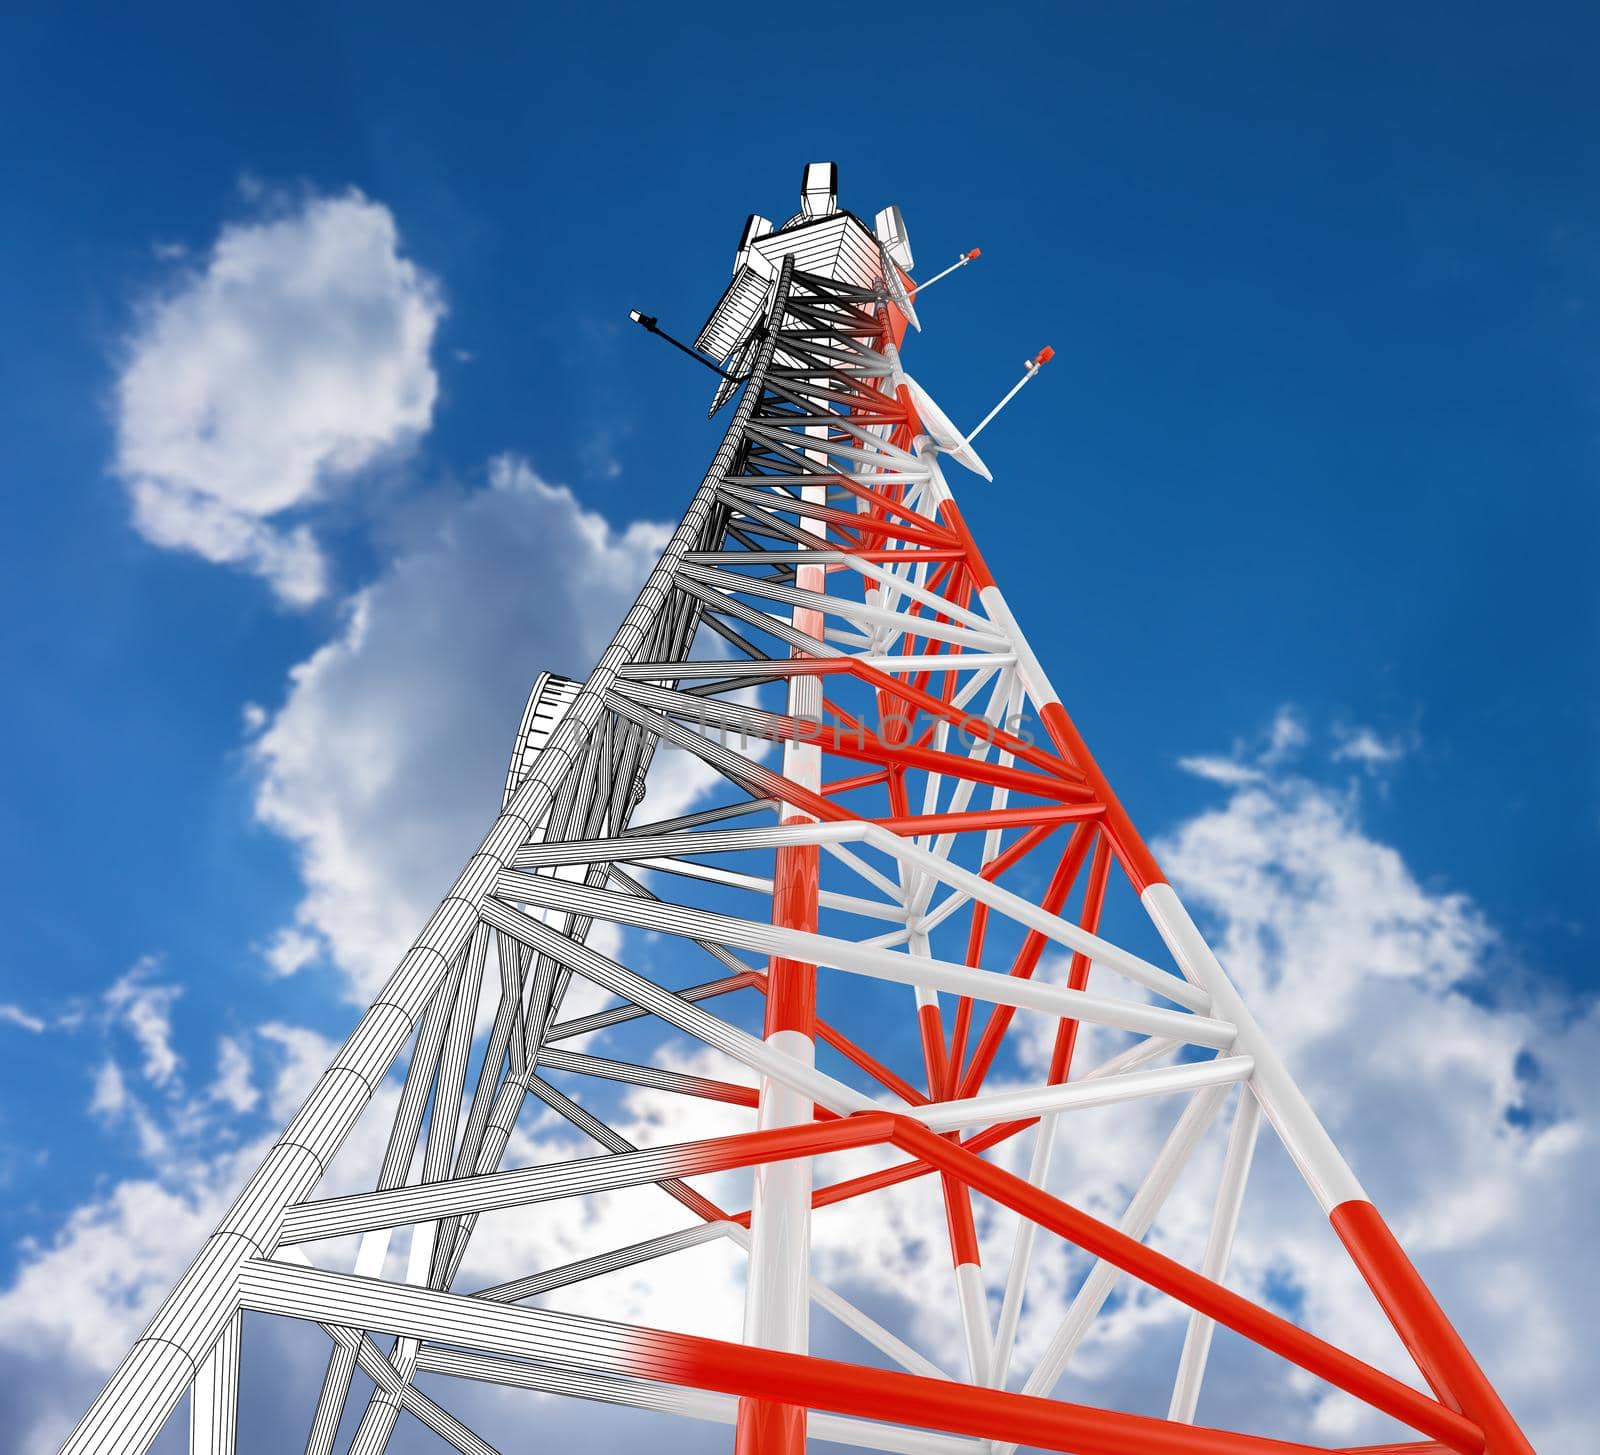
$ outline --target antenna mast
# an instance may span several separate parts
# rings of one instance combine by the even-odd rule
[[[1387,1451],[1532,1453],[1188,914],[1078,731],[958,509],[946,465],[988,474],[963,434],[900,364],[916,290],[904,220],[888,207],[869,225],[839,206],[835,168],[810,165],[793,218],[747,221],[729,282],[693,350],[719,370],[712,413],[738,397],[719,447],[633,607],[586,679],[540,676],[518,729],[499,815],[395,971],[64,1447],[67,1455],[142,1453],[188,1392],[193,1455],[234,1455],[242,1312],[300,1321],[327,1361],[318,1399],[305,1411],[307,1455],[330,1455],[348,1417],[353,1455],[380,1455],[404,1418],[472,1455],[494,1451],[469,1425],[472,1380],[730,1424],[740,1455],[800,1455],[808,1439],[920,1455],[1051,1449],[1086,1455],[1281,1455],[1307,1447],[1197,1423],[1218,1324],[1251,1376],[1325,1381],[1406,1431]],[[1417,1367],[1414,1386],[1225,1286],[1261,1123],[1281,1142]],[[553,1310],[540,1297],[713,1245],[747,1267],[742,1325],[690,1333]],[[1056,1398],[1057,1383],[1119,1284],[1168,1301],[1188,1329],[1159,1406],[1131,1413]],[[625,1245],[527,1260],[508,1278],[493,1215],[522,1209],[524,1250],[547,1203],[654,1189],[654,1220]],[[917,1317],[891,1329],[827,1282],[828,1262],[920,1208],[940,1225],[928,1274],[898,1291]],[[1059,1149],[1124,1123],[1135,1146],[1153,1115],[1169,1128],[1120,1218],[1091,1216],[1117,1189],[1067,1182]],[[1181,1173],[1210,1136],[1220,1164],[1204,1257],[1192,1268],[1146,1244]],[[404,1073],[381,1164],[354,1193],[325,1186],[355,1123],[396,1068]],[[582,1155],[505,1166],[529,1103],[571,1125]],[[686,811],[655,817],[641,797],[691,762],[717,784]],[[1036,1276],[1039,1230],[1088,1256],[1068,1293]],[[655,1140],[638,1146],[614,1126],[625,1095],[657,1108]],[[839,1359],[817,1354],[812,1308],[831,1318]],[[1123,943],[1140,922],[1153,929],[1148,957]]]

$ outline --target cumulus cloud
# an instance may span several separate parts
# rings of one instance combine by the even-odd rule
[[[303,606],[327,591],[327,565],[308,522],[293,518],[383,454],[403,449],[431,423],[438,385],[429,353],[443,307],[435,280],[402,253],[396,222],[387,207],[354,191],[312,198],[224,228],[202,265],[179,268],[169,286],[143,304],[117,385],[117,471],[129,491],[135,526],[153,543],[255,571],[287,602]]]
[[[580,505],[568,489],[544,482],[525,462],[508,457],[493,462],[488,487],[416,520],[382,574],[349,602],[342,632],[292,671],[287,699],[250,746],[261,776],[256,807],[262,821],[297,845],[306,889],[296,934],[324,940],[362,998],[383,980],[494,818],[526,692],[541,669],[582,676],[603,648],[665,542],[667,526],[638,522],[619,532]],[[286,963],[300,961],[301,938]]]
[[[174,1047],[173,1008],[182,995],[182,986],[156,979],[161,964],[158,956],[146,955],[115,981],[101,996],[100,1012],[90,1023],[102,1044],[102,1058],[94,1076],[88,1111],[107,1132],[115,1132],[150,1159],[163,1159],[171,1148],[170,1126],[193,1123],[198,1109],[187,1093],[182,1072],[183,1062]],[[83,1025],[83,1018],[71,1013],[56,1020],[56,1027],[72,1031]]]
[[[1269,771],[1296,757],[1309,742],[1310,732],[1300,712],[1292,706],[1284,705],[1278,709],[1265,729],[1235,741],[1230,753],[1189,755],[1178,758],[1178,765],[1186,772],[1227,788],[1265,781]]]

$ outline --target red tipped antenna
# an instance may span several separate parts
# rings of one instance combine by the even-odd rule
[[[1045,346],[1030,360],[1026,362],[1024,375],[1006,394],[971,432],[965,439],[969,445],[977,436],[999,413],[1054,355],[1053,347]]]
[[[909,294],[914,295],[930,286],[936,282],[970,263],[981,255],[981,249],[974,248],[969,251],[961,254],[956,262],[939,273],[908,290]]]

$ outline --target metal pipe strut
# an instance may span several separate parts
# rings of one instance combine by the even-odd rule
[[[650,333],[662,339],[721,377],[735,383],[743,383],[749,376],[731,375],[712,360],[659,327],[658,319],[654,316],[645,314],[638,310],[630,310],[629,318]]]

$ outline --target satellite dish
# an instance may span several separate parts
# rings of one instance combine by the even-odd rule
[[[876,214],[874,232],[895,262],[908,272],[914,267],[913,255],[910,248],[903,217],[898,206],[892,205],[881,210]]]
[[[959,430],[928,393],[909,376],[902,373],[900,377],[907,388],[925,430],[934,440],[940,451],[983,478],[992,482],[992,474]]]

